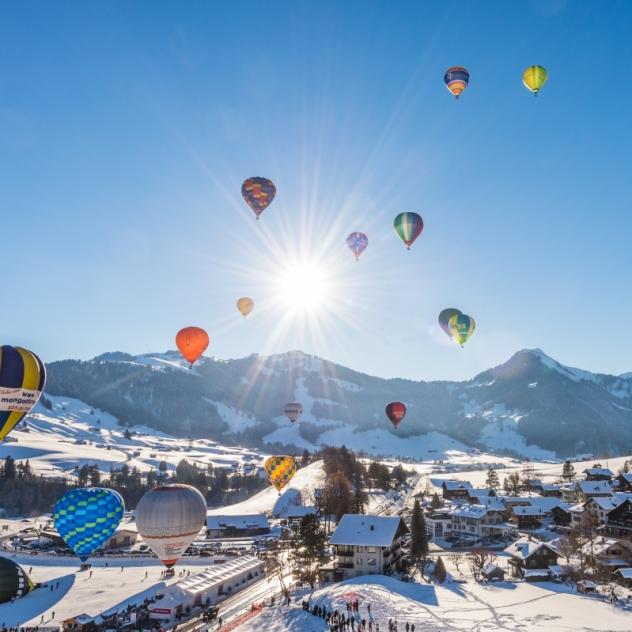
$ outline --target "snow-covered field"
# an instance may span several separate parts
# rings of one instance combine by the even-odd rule
[[[76,466],[97,464],[102,472],[107,473],[113,467],[119,467],[125,463],[142,471],[156,470],[161,461],[166,461],[168,469],[173,470],[179,461],[184,458],[199,465],[237,469],[262,465],[265,456],[252,450],[222,445],[210,440],[197,440],[179,439],[147,427],[135,426],[133,435],[129,440],[124,437],[125,429],[119,425],[115,417],[73,398],[46,396],[52,405],[52,410],[46,409],[40,401],[28,418],[28,432],[24,431],[22,424],[18,425],[10,435],[10,439],[17,439],[17,443],[12,441],[0,443],[0,460],[8,455],[19,460],[28,459],[33,469],[44,474],[71,474]],[[236,420],[231,419],[231,423],[236,424]]]
[[[415,624],[415,631],[527,632],[628,632],[632,627],[632,611],[609,604],[596,597],[583,597],[564,585],[545,583],[534,584],[506,582],[492,585],[447,583],[443,585],[404,583],[396,579],[380,576],[366,576],[319,589],[312,595],[311,603],[345,612],[345,602],[357,599],[359,603],[359,617],[373,622],[373,630],[378,623],[380,631],[386,632],[388,619],[397,620],[398,632],[404,632],[406,623]],[[289,630],[304,632],[321,632],[329,629],[324,621],[302,610],[299,597],[297,605],[272,609],[240,627],[245,632],[285,632]],[[367,604],[372,606],[368,614]]]

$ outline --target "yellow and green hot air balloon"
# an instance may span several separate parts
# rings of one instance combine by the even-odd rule
[[[264,468],[270,483],[275,486],[280,495],[282,490],[289,482],[297,471],[297,465],[293,456],[271,456],[265,461]]]
[[[46,377],[46,371],[44,365],[37,355],[23,348],[6,345],[0,347],[0,443],[24,416],[29,413],[32,408],[38,401],[44,388]]]
[[[467,340],[471,337],[475,329],[475,322],[473,318],[463,313],[454,315],[448,322],[448,325],[453,339],[462,347]]]
[[[539,91],[543,87],[547,80],[548,76],[548,71],[543,67],[538,65],[534,65],[526,68],[523,74],[523,83],[536,97]]]

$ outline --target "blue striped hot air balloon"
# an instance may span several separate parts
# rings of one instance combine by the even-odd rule
[[[61,497],[54,507],[53,514],[56,529],[66,543],[77,555],[84,564],[89,556],[115,533],[124,513],[124,502],[120,495],[113,490],[104,488],[78,488],[69,491]]]

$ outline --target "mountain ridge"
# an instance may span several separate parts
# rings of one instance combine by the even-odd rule
[[[76,398],[106,410],[127,424],[141,423],[162,430],[175,431],[183,436],[229,441],[253,447],[275,447],[279,449],[316,449],[319,445],[344,442],[356,449],[395,454],[410,451],[402,440],[426,443],[438,433],[470,447],[540,458],[590,452],[594,454],[632,452],[632,378],[596,373],[562,365],[539,349],[522,349],[513,354],[507,361],[464,381],[420,381],[372,376],[297,350],[279,354],[223,360],[204,357],[192,370],[176,351],[133,355],[119,351],[107,352],[87,361],[65,360],[49,364],[48,393]],[[408,405],[408,416],[395,432],[384,417],[384,406],[391,400],[402,400]],[[300,421],[293,425],[282,416],[283,405],[290,400],[300,401],[305,409]]]

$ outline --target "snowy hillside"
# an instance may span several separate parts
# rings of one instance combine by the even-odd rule
[[[204,357],[191,371],[176,351],[133,356],[119,352],[105,354],[86,362],[68,360],[49,364],[48,394],[76,398],[110,413],[127,425],[141,424],[174,435],[256,447],[273,452],[316,448],[326,444],[342,444],[376,455],[422,459],[446,457],[446,451],[476,449],[543,459],[570,456],[580,453],[632,453],[632,378],[591,373],[563,365],[537,349],[519,351],[506,362],[464,382],[418,382],[369,376],[298,351],[265,357],[255,356],[225,361]],[[404,421],[395,431],[384,415],[384,406],[395,399],[406,403],[408,411]],[[287,401],[301,402],[304,411],[299,421],[291,425],[282,412]]]

